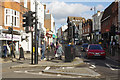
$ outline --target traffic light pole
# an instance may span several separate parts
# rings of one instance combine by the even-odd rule
[[[37,50],[38,52],[37,48],[38,50],[37,45],[37,4],[36,0],[35,1],[35,13],[36,11],[35,16],[35,53],[34,58],[35,56],[34,60],[35,64],[38,64],[38,54]]]
[[[31,30],[31,35],[32,45],[32,49],[31,60],[31,64],[33,64],[33,32]]]
[[[12,23],[12,52],[11,56],[14,55],[13,52],[13,21]]]

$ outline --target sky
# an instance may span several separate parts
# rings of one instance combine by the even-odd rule
[[[41,0],[41,2],[46,4],[47,10],[49,10],[52,15],[53,15],[55,22],[56,29],[60,28],[62,25],[66,25],[67,23],[67,17],[70,16],[83,17],[87,19],[91,19],[93,14],[94,14],[94,10],[90,10],[90,9],[95,7],[97,13],[97,10],[102,11],[106,10],[104,9],[106,8],[115,0],[91,0],[93,1],[89,0]]]

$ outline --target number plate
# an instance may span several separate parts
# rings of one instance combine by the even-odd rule
[[[95,53],[95,56],[100,56],[100,54],[99,53]]]

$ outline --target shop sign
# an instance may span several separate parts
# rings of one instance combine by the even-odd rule
[[[46,36],[51,38],[52,36],[52,34],[46,33]]]
[[[55,38],[55,35],[53,33],[53,38]]]
[[[6,34],[2,33],[1,36],[2,34],[1,40],[11,40],[12,36],[11,34]],[[19,41],[21,36],[19,35],[13,35],[13,40],[18,40]]]

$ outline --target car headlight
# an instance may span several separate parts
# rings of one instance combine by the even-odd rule
[[[99,54],[104,54],[106,52],[102,52]]]
[[[90,54],[94,54],[94,52],[89,52]]]

